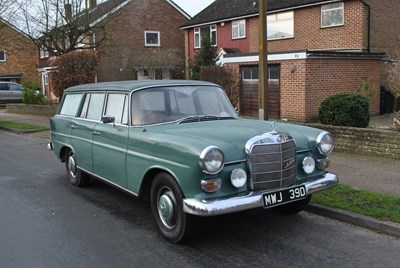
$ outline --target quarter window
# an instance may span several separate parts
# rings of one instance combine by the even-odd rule
[[[344,3],[342,2],[339,2],[330,4],[322,5],[321,8],[321,27],[332,27],[337,26],[344,25]]]
[[[148,46],[160,46],[160,32],[152,31],[146,31],[145,34],[145,45]]]
[[[66,94],[60,113],[61,115],[72,116],[76,116],[82,98],[82,94],[68,94],[67,96]]]
[[[4,50],[0,50],[0,62],[6,62],[6,51]]]
[[[280,39],[293,38],[294,36],[294,14],[292,10],[291,12],[287,12],[270,15],[267,16],[267,32],[268,40]]]
[[[244,19],[243,20],[239,20],[235,21],[232,22],[232,39],[246,38],[246,23]]]

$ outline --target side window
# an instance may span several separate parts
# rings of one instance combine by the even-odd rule
[[[100,120],[102,116],[104,101],[105,97],[105,93],[93,93],[91,94],[90,95],[90,100],[88,100],[88,107],[86,117],[88,119],[97,120],[95,121],[100,121]],[[86,104],[86,99],[85,102]]]
[[[59,114],[61,115],[72,116],[76,116],[77,112],[78,112],[79,106],[81,102],[82,96],[84,94],[70,94],[66,95],[63,102],[62,107]]]
[[[115,118],[115,123],[120,124],[127,124],[128,122],[128,114],[127,107],[128,109],[127,100],[127,95],[125,94],[118,94],[112,93],[108,95],[108,97],[106,107],[105,115],[114,116]]]
[[[0,83],[0,90],[2,91],[6,91],[7,90],[8,92],[9,88],[9,87],[7,83]]]

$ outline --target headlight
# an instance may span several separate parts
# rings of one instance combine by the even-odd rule
[[[199,162],[200,166],[203,171],[204,172],[208,174],[215,174],[222,170],[224,163],[224,156],[222,150],[215,146],[208,146],[201,152]]]
[[[238,168],[239,169],[234,169],[231,174],[231,182],[234,187],[239,188],[243,187],[246,184],[247,180],[247,176],[246,172],[242,169]]]
[[[315,160],[311,157],[305,157],[303,161],[303,169],[306,174],[312,174],[310,173],[314,172],[315,168]]]
[[[331,153],[333,149],[333,139],[330,133],[326,132],[321,132],[323,133],[320,133],[316,140],[318,148],[320,153],[324,155],[327,155]]]

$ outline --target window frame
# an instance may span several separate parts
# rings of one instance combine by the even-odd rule
[[[197,49],[201,48],[201,32],[200,27],[196,27],[198,28],[194,28],[194,48]],[[196,43],[196,36],[198,40]]]
[[[246,19],[239,19],[241,20],[236,20],[232,21],[232,40],[241,39],[246,38]],[[241,22],[243,22],[243,35],[240,35],[240,32]],[[234,33],[237,32],[237,36],[235,38]],[[238,23],[237,25],[233,25],[236,23]]]
[[[268,21],[267,25],[267,40],[276,40],[289,39],[294,38],[294,11],[289,11],[285,12],[282,12],[269,15],[267,15],[267,21]],[[290,22],[291,20],[291,29],[292,33],[289,33],[288,31],[288,35],[291,34],[293,35],[285,37],[280,37],[270,38],[268,33],[269,31],[268,30],[271,29],[271,25],[272,25],[276,24],[277,26],[280,22],[281,24],[284,22]],[[288,18],[283,19],[279,19],[279,15],[283,15],[284,14],[291,14],[291,19],[286,19]],[[269,22],[268,19],[272,19],[272,18],[276,19],[272,22],[270,20]]]
[[[215,24],[211,25],[210,26],[210,38],[211,46],[213,47],[217,47],[218,44],[217,39],[217,25]],[[214,32],[215,34],[215,39],[214,41],[213,34]]]
[[[344,25],[345,15],[345,6],[343,1],[339,2],[338,2],[322,5],[321,6],[321,28],[327,28],[343,26]],[[332,12],[337,10],[341,10],[342,12],[342,19],[341,23],[337,24],[324,25],[323,23],[324,21],[323,19],[324,13]],[[337,3],[341,4],[341,7],[331,8],[324,10],[323,9],[323,8]]]
[[[160,31],[146,31],[144,32],[145,42],[145,46],[148,47],[160,47],[161,45],[160,35]],[[147,38],[147,34],[157,34],[157,43],[153,44],[152,43],[148,43]]]
[[[0,62],[6,62],[7,60],[7,54],[6,50],[0,50],[0,53],[1,51],[3,55],[3,59],[1,58],[0,57]]]

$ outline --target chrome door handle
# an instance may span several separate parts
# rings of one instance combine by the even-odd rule
[[[100,135],[102,133],[95,131],[93,131],[92,134],[95,135]]]
[[[75,129],[77,129],[77,125],[72,124],[71,123],[70,128]]]

